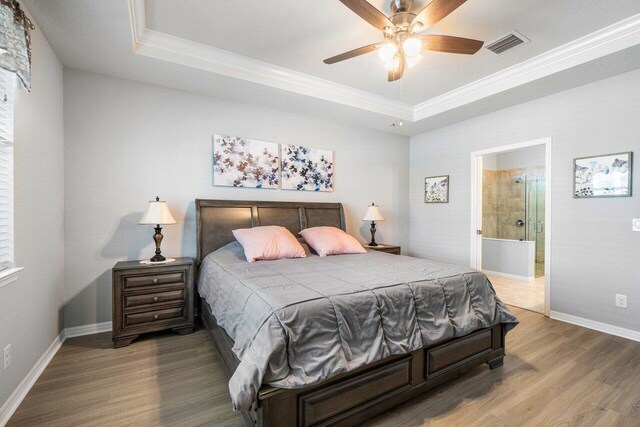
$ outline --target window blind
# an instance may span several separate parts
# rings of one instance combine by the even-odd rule
[[[0,69],[0,270],[13,267],[14,263],[13,214],[13,130],[15,74]]]

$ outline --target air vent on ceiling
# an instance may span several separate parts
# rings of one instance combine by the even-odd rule
[[[525,44],[530,42],[530,40],[515,31],[514,31],[500,37],[496,40],[487,44],[486,48],[496,54],[501,54],[517,46]]]

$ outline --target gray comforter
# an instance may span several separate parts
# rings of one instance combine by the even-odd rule
[[[314,384],[333,376],[394,354],[401,354],[500,323],[515,327],[517,319],[496,296],[491,284],[483,273],[468,268],[421,259],[375,252],[325,257],[311,255],[306,258],[247,263],[240,244],[233,242],[207,256],[201,267],[198,286],[200,295],[208,302],[218,323],[235,342],[233,350],[241,362],[228,384],[235,410],[248,410],[255,399],[261,384],[284,388],[298,388]]]

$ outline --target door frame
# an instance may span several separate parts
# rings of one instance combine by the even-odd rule
[[[551,152],[552,138],[549,137],[502,146],[471,152],[471,208],[470,267],[482,271],[482,236],[477,234],[477,230],[482,230],[482,188],[483,160],[481,156],[505,152],[542,145],[545,147],[545,264],[545,296],[544,313],[548,318],[550,314],[551,298],[551,267],[552,203],[552,169],[551,164],[552,156]]]

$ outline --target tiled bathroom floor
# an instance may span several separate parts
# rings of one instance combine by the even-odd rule
[[[538,277],[533,281],[521,281],[494,275],[487,274],[499,298],[506,304],[540,313],[544,313],[544,293],[545,283],[544,276]]]

